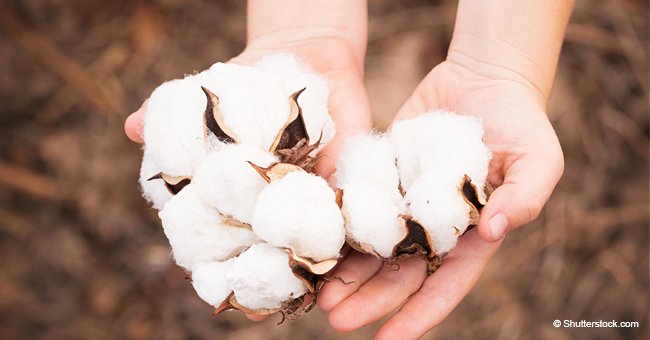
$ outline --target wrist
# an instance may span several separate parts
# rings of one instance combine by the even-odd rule
[[[230,61],[242,64],[253,64],[265,55],[275,53],[289,53],[295,55],[303,62],[317,72],[326,76],[334,72],[344,72],[363,78],[363,67],[365,52],[359,57],[359,52],[351,43],[343,39],[330,36],[306,36],[300,37],[295,36],[288,39],[282,35],[278,35],[277,38],[272,36],[261,36],[257,39],[248,43],[244,51],[237,57]]]
[[[247,50],[265,50],[292,49],[306,54],[305,59],[315,59],[321,52],[335,59],[353,59],[361,70],[364,60],[367,41],[367,7],[366,0],[312,0],[307,3],[300,0],[280,0],[276,1],[256,0],[248,0]],[[324,48],[334,48],[332,54]],[[311,51],[310,46],[321,50]],[[338,52],[341,56],[333,52]]]
[[[573,0],[557,1],[531,0],[524,1],[506,0],[460,0],[458,7],[453,37],[448,60],[489,78],[514,81],[537,92],[542,102],[546,103],[550,94],[565,30],[571,11]]]
[[[555,70],[536,63],[533,58],[517,47],[503,40],[494,40],[482,38],[466,33],[456,32],[449,49],[446,61],[487,80],[512,82],[517,85],[527,89],[542,103],[547,103],[554,78]]]

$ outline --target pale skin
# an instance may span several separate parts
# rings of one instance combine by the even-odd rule
[[[506,233],[535,219],[548,199],[563,171],[563,156],[558,140],[545,112],[553,81],[563,36],[574,1],[460,0],[453,37],[447,58],[427,75],[397,113],[395,119],[410,118],[434,108],[445,108],[461,114],[481,117],[485,127],[484,141],[493,153],[488,180],[496,188],[482,212],[478,227],[465,234],[456,248],[451,251],[438,271],[427,277],[425,262],[415,258],[400,262],[398,271],[367,255],[351,252],[333,274],[357,283],[346,285],[335,280],[326,284],[319,296],[319,306],[329,313],[330,324],[337,330],[349,331],[374,322],[399,309],[378,331],[377,339],[418,338],[444,320],[474,285]],[[371,129],[370,111],[363,84],[363,61],[366,53],[366,1],[311,1],[309,7],[296,0],[273,1],[250,0],[248,12],[248,42],[246,50],[230,62],[250,64],[264,54],[281,51],[294,53],[328,79],[331,93],[329,107],[337,128],[337,137],[326,149],[318,170],[324,176],[331,176],[339,148],[347,136]],[[140,135],[143,107],[127,119],[125,126],[127,136],[137,142],[142,142]]]

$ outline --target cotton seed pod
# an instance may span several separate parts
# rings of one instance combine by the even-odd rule
[[[329,96],[328,84],[324,78],[316,74],[294,56],[290,54],[274,54],[263,57],[256,65],[257,68],[268,72],[280,78],[286,95],[293,94],[304,88],[308,89],[300,95],[300,105],[305,113],[305,125],[308,136],[310,136],[312,142],[320,139],[320,146],[324,146],[333,139],[335,132],[335,127],[328,110],[328,94]]]
[[[164,209],[159,212],[165,234],[169,240],[176,263],[189,270],[198,263],[204,262],[221,261],[233,257],[251,245],[261,240],[249,229],[236,223],[232,223],[202,201],[198,194],[194,184],[190,184],[166,203]]]
[[[210,77],[202,81],[203,90],[197,87],[203,97],[202,102],[204,106],[202,121],[211,127],[215,121],[224,134],[216,133],[222,142],[230,143],[234,142],[257,147],[263,150],[268,150],[276,135],[286,121],[289,115],[289,94],[285,93],[280,78],[270,73],[253,67],[233,64],[217,63],[208,70]]]
[[[258,196],[267,183],[250,165],[249,161],[267,167],[278,159],[269,153],[248,145],[239,144],[225,145],[218,150],[210,153],[198,168],[192,180],[199,196],[207,205],[217,210],[223,215],[248,224],[252,223],[252,213]]]
[[[341,212],[336,203],[335,193],[331,189],[323,178],[301,171],[287,173],[284,177],[270,183],[259,195],[253,214],[253,231],[268,243],[279,247],[288,248],[301,257],[305,257],[317,262],[338,258],[340,250],[345,240],[345,234]]]
[[[264,243],[254,245],[234,259],[232,268],[227,276],[234,293],[234,299],[229,300],[233,305],[246,312],[257,314],[270,314],[278,311],[291,300],[298,298],[309,292],[303,281],[296,277],[289,266],[289,256],[284,250]]]
[[[200,298],[212,306],[217,307],[223,303],[232,292],[227,276],[233,265],[235,259],[230,259],[222,262],[204,262],[198,263],[192,267],[191,273],[192,281],[192,285]]]
[[[413,220],[422,225],[428,233],[431,240],[432,250],[439,255],[447,253],[456,245],[458,239],[467,229],[471,225],[475,225],[478,221],[478,211],[483,205],[476,189],[467,176],[455,176],[453,171],[439,171],[426,173],[415,181],[405,196],[409,213]]]
[[[407,231],[400,216],[404,211],[403,200],[396,187],[392,191],[374,182],[368,181],[357,181],[342,187],[342,211],[345,221],[347,243],[360,252],[372,254],[379,257],[386,258],[392,258],[394,247],[405,238]]]

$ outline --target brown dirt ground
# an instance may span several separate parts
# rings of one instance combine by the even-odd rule
[[[0,4],[0,256],[4,263],[0,277],[0,339],[152,338],[299,339],[370,338],[377,324],[349,334],[338,334],[328,326],[325,314],[317,310],[300,320],[276,326],[276,318],[255,324],[234,313],[214,318],[209,307],[196,298],[182,271],[170,262],[168,246],[155,214],[140,197],[136,184],[141,151],[122,134],[122,120],[160,83],[234,56],[244,47],[244,4],[239,1],[118,1],[8,0]],[[639,1],[605,0],[579,0],[568,31],[549,112],[565,151],[566,173],[539,220],[509,235],[474,290],[443,324],[430,333],[426,338],[469,339],[553,338],[648,339],[648,261],[649,220],[648,3]],[[367,84],[378,127],[385,127],[391,115],[428,70],[443,58],[450,37],[455,1],[393,1],[372,1],[367,66]],[[550,324],[554,319],[639,321],[642,327],[626,329],[556,329]]]

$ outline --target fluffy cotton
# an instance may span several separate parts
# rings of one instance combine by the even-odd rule
[[[482,188],[485,184],[491,152],[482,142],[483,130],[480,119],[473,117],[459,115],[443,110],[429,112],[412,119],[396,122],[393,126],[390,134],[398,155],[398,167],[403,188],[408,191],[413,182],[421,175],[442,166],[446,167],[460,175],[467,174],[478,188]],[[485,198],[483,192],[479,189],[481,197]]]
[[[274,54],[263,57],[256,65],[257,68],[268,72],[281,79],[282,84],[286,97],[305,87],[305,91],[299,97],[298,102],[302,110],[306,127],[312,143],[316,142],[322,133],[321,145],[323,146],[328,143],[333,139],[335,132],[335,127],[328,110],[328,94],[329,96],[328,84],[324,78],[315,74],[304,65],[300,63],[296,57],[290,54]]]
[[[289,95],[284,91],[281,80],[276,76],[252,66],[245,66],[232,64],[216,63],[208,70],[210,77],[205,79],[204,86],[219,97],[219,109],[228,128],[233,132],[240,143],[258,147],[265,150],[269,148],[277,134],[289,118]]]
[[[219,98],[219,108],[226,128],[231,131],[239,142],[267,150],[289,117],[289,96],[302,88],[306,88],[298,100],[301,107],[309,135],[314,143],[323,132],[322,144],[329,142],[334,137],[335,129],[327,108],[328,92],[327,82],[323,78],[312,73],[298,63],[294,57],[289,55],[272,55],[261,60],[257,66],[245,66],[233,64],[216,63],[208,70],[160,85],[150,97],[144,119],[144,133],[145,147],[163,172],[172,176],[190,176],[206,154],[206,143],[204,137],[203,115],[206,107],[206,98],[200,86],[206,87]]]
[[[342,209],[345,219],[345,226],[348,238],[358,243],[370,246],[380,256],[386,258],[391,257],[394,246],[406,236],[406,231],[403,222],[399,216],[403,211],[402,198],[396,188],[392,191],[371,181],[357,181],[343,187],[343,204]]]
[[[335,201],[335,195],[323,178],[304,172],[293,172],[280,179],[269,184],[259,195],[253,214],[253,231],[267,242],[278,247],[288,247],[301,257],[308,257],[316,261],[320,261],[338,257],[341,248],[345,240],[345,232],[341,212]]]
[[[159,212],[165,234],[169,240],[176,263],[189,270],[198,263],[225,260],[235,255],[247,247],[259,241],[258,237],[250,230],[240,227],[236,227],[223,224],[223,217],[215,210],[206,205],[197,194],[195,184],[191,183],[166,203],[163,210]]]
[[[288,264],[289,258],[285,251],[267,244],[262,243],[254,245],[234,259],[234,263],[227,277],[238,303],[247,308],[254,310],[280,308],[283,302],[302,296],[307,292],[306,286],[292,272]]]
[[[370,181],[387,188],[397,190],[399,183],[399,177],[396,164],[396,157],[394,148],[390,140],[380,135],[357,135],[350,138],[345,142],[337,161],[337,170],[336,175],[338,187],[343,187],[351,183],[359,181]]]
[[[139,178],[139,182],[145,199],[152,204],[155,209],[161,210],[166,202],[173,197],[173,196],[166,187],[164,181],[161,179],[153,180],[149,181],[148,179],[161,172],[160,168],[155,163],[149,153],[145,151],[142,161]]]
[[[212,306],[217,307],[225,300],[232,291],[227,275],[230,272],[234,262],[234,258],[223,262],[204,262],[196,264],[192,269],[192,285],[200,298]]]
[[[230,217],[246,223],[252,223],[252,214],[258,195],[267,184],[248,162],[251,162],[263,168],[278,160],[275,156],[258,148],[247,145],[234,144],[224,146],[218,150],[210,153],[198,168],[192,180],[199,196],[207,205],[218,210],[222,215]]]
[[[470,205],[464,200],[460,188],[462,177],[457,177],[454,171],[440,167],[440,171],[429,172],[416,180],[407,192],[405,197],[410,215],[428,231],[436,254],[442,254],[447,252],[455,246],[458,238],[467,228],[470,222]]]
[[[143,138],[145,151],[162,172],[171,176],[191,176],[201,160],[205,157],[206,150],[204,141],[203,114],[206,107],[206,98],[200,87],[201,79],[205,78],[207,70],[200,74],[187,76],[186,78],[174,80],[164,83],[154,90],[149,99],[144,116]]]

